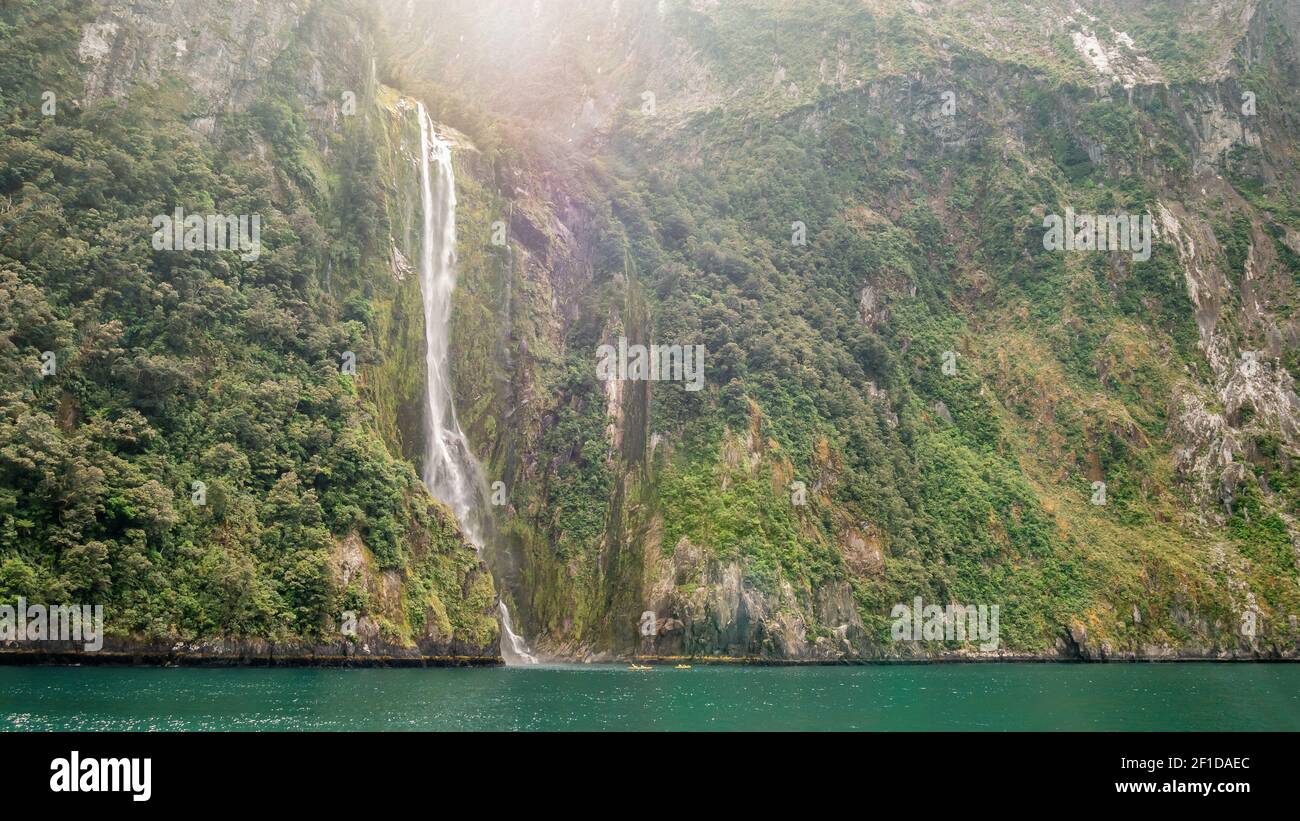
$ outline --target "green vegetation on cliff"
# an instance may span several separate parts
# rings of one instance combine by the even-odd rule
[[[314,58],[306,44],[286,42],[246,109],[217,116],[209,140],[190,127],[193,101],[176,77],[132,86],[129,95],[80,104],[86,92],[73,65],[87,4],[22,2],[0,9],[0,63],[4,76],[4,118],[0,126],[0,600],[104,603],[110,632],[129,636],[338,641],[344,610],[373,625],[382,639],[404,647],[423,636],[468,649],[490,649],[496,638],[493,585],[446,509],[430,500],[411,464],[390,452],[379,432],[393,426],[362,388],[368,369],[383,374],[385,307],[394,297],[381,172],[411,176],[414,168],[382,166],[387,144],[368,116],[343,117],[330,134],[309,128],[297,84]],[[261,219],[261,253],[154,251],[152,218],[181,208],[188,214],[256,214]],[[56,94],[57,112],[47,117],[39,106],[44,89]],[[357,356],[358,374],[340,372],[348,352]],[[41,375],[45,351],[55,354],[55,372]],[[422,375],[422,358],[405,366]],[[402,387],[421,392],[420,378]]]
[[[525,303],[554,322],[550,347],[504,377],[531,388],[524,423],[483,428],[492,468],[512,489],[501,526],[524,569],[511,586],[528,630],[562,652],[645,649],[636,627],[645,609],[661,619],[655,651],[794,655],[890,653],[890,607],[909,600],[1001,604],[1003,650],[1101,653],[1294,651],[1300,602],[1294,481],[1296,435],[1293,235],[1286,226],[1294,176],[1293,131],[1285,120],[1296,70],[1294,32],[1278,22],[1279,4],[1237,4],[1181,16],[1168,7],[1048,4],[1037,14],[1012,4],[786,3],[740,0],[718,4],[634,4],[602,18],[593,9],[502,24],[521,45],[507,56],[485,48],[502,32],[469,22],[419,34],[456,43],[455,52],[411,45],[404,71],[453,77],[446,112],[477,134],[528,117],[534,130],[516,144],[574,143],[561,158],[503,157],[493,177],[515,209],[546,201],[552,212],[530,220],[540,237],[511,231],[515,246],[558,288],[570,271],[545,259],[581,247],[591,281],[560,311],[538,298]],[[707,389],[695,394],[672,382],[610,387],[594,377],[597,345],[618,339],[707,347]],[[1150,260],[1126,253],[1064,254],[1044,250],[1042,218],[1063,212],[1148,215],[1153,222]],[[1213,79],[1219,62],[1243,61],[1269,110],[1243,118],[1238,85]],[[581,87],[530,85],[531,95],[499,94],[510,80],[571,71]],[[1250,349],[1269,362],[1258,383],[1243,382],[1231,361]],[[1090,55],[1094,38],[1111,55],[1104,74]],[[840,605],[843,585],[852,589],[855,614]],[[729,567],[739,568],[741,594],[728,587]],[[796,482],[806,489],[806,505],[792,503]],[[627,55],[619,31],[638,34]],[[1233,459],[1207,469],[1225,446]]]
[[[960,643],[897,644],[888,615],[898,602],[999,604],[1002,651],[1102,655],[1295,653],[1300,637],[1300,431],[1296,126],[1300,20],[1283,0],[1192,0],[1188,15],[1171,3],[973,3],[582,0],[520,12],[513,0],[446,0],[436,16],[401,0],[336,0],[265,14],[283,31],[214,109],[177,57],[124,94],[95,10],[78,3],[12,3],[0,17],[0,597],[102,599],[119,634],[330,638],[343,611],[358,611],[385,640],[492,645],[495,584],[420,483],[425,408],[415,101],[422,100],[452,148],[457,177],[458,277],[449,343],[457,412],[496,492],[486,557],[525,634],[555,654],[650,653],[822,658],[971,650]],[[180,206],[190,213],[260,214],[262,255],[153,251],[150,219]],[[705,387],[597,379],[597,348],[618,340],[705,347]],[[1130,213],[1150,220],[1150,252],[1058,253],[1043,246],[1044,217]],[[225,18],[193,40],[204,60]],[[57,117],[40,111],[45,90],[59,100]],[[57,372],[41,376],[43,351],[57,355]],[[358,374],[339,372],[347,351],[357,356]]]

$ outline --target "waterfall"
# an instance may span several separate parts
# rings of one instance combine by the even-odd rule
[[[437,137],[422,102],[418,105],[421,139],[420,169],[423,223],[420,265],[420,285],[423,297],[426,341],[426,413],[429,425],[423,479],[430,492],[452,509],[465,535],[479,553],[482,547],[481,512],[485,493],[481,471],[456,418],[449,372],[448,338],[452,292],[455,286],[456,244],[455,212],[456,208],[455,182],[449,144]],[[508,663],[536,663],[523,639],[514,633],[505,601],[499,603],[503,656]]]
[[[536,664],[536,659],[529,652],[526,642],[513,631],[509,610],[504,601],[499,601],[499,619],[502,630],[502,654],[508,663]]]

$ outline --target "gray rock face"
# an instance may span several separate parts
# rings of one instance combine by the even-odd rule
[[[1192,482],[1205,509],[1222,507],[1222,513],[1230,513],[1235,490],[1244,477],[1243,455],[1248,438],[1255,432],[1277,432],[1286,443],[1300,442],[1300,400],[1296,393],[1294,380],[1278,358],[1278,352],[1246,350],[1231,339],[1231,327],[1223,328],[1224,305],[1230,303],[1232,285],[1218,265],[1218,243],[1212,230],[1200,219],[1188,214],[1179,204],[1160,204],[1156,222],[1159,238],[1177,247],[1188,295],[1196,309],[1200,348],[1213,374],[1213,385],[1184,384],[1175,395],[1171,416],[1171,433],[1180,446],[1175,455],[1175,468]],[[1273,329],[1270,336],[1280,338],[1285,334],[1273,316],[1257,311],[1253,320],[1246,318],[1245,323]],[[1244,407],[1251,411],[1249,423],[1235,422]],[[1242,278],[1248,286],[1252,276],[1250,258]]]
[[[655,634],[640,647],[644,655],[715,657],[761,657],[774,660],[827,661],[861,657],[868,652],[867,636],[855,603],[851,585],[846,581],[830,584],[801,597],[788,582],[781,580],[774,592],[762,590],[747,580],[739,562],[721,562],[684,538],[675,546],[672,558],[662,564],[663,577],[655,587],[654,611],[659,615]],[[813,618],[829,635],[810,635],[809,618]]]
[[[306,103],[305,117],[318,134],[336,129],[346,94],[356,100],[369,98],[377,85],[375,44],[363,21],[349,13],[347,3],[266,2],[262,0],[216,3],[199,0],[143,0],[104,3],[95,20],[83,26],[77,50],[85,85],[84,105],[131,94],[133,89],[175,82],[185,92],[182,100],[192,128],[206,136],[214,136],[223,114],[245,112],[264,93],[269,78],[292,85]]]
[[[97,20],[84,26],[78,56],[85,67],[86,103],[126,95],[137,82],[155,84],[172,71],[184,79],[197,114],[216,114],[232,106],[240,109],[253,99],[275,59],[304,18],[306,5],[293,2],[257,2],[213,3],[202,0],[146,0],[142,2],[113,2],[105,4]]]

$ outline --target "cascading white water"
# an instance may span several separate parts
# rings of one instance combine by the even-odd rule
[[[437,137],[422,102],[418,104],[421,138],[421,177],[423,224],[420,275],[426,332],[427,414],[429,425],[423,478],[432,495],[450,506],[467,537],[478,552],[482,549],[481,504],[484,497],[481,470],[457,421],[449,376],[448,333],[456,264],[455,185],[450,146]],[[505,601],[499,603],[503,656],[507,663],[536,663],[523,639],[514,633]]]
[[[529,649],[523,638],[517,635],[513,630],[509,611],[504,601],[500,601],[498,609],[502,633],[502,649],[503,657],[510,663],[536,664],[536,658],[530,654]]]

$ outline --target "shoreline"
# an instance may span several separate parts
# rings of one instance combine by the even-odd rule
[[[572,663],[609,664],[630,663],[660,665],[688,664],[706,666],[723,666],[728,665],[765,667],[789,667],[935,665],[962,664],[1032,664],[1053,665],[1158,664],[1197,663],[1216,664],[1246,664],[1299,663],[1300,658],[1288,656],[1270,657],[1197,656],[1179,657],[1125,657],[1093,659],[1047,656],[1009,656],[994,658],[941,656],[932,658],[859,658],[835,660],[806,660],[760,659],[722,657],[657,659],[631,658],[625,660],[580,662]]]
[[[0,666],[79,666],[229,668],[430,668],[506,667],[505,659],[499,655],[441,653],[359,653],[319,652],[263,647],[255,651],[192,650],[151,646],[107,649],[94,652],[77,649],[18,648],[0,646]],[[1033,664],[1052,665],[1149,664],[1273,664],[1300,663],[1300,655],[1185,655],[1151,656],[1120,655],[1098,658],[1054,655],[1008,654],[995,656],[938,655],[931,657],[862,657],[831,659],[788,659],[754,656],[625,656],[541,659],[538,666],[596,667],[634,664],[671,667],[681,664],[696,666],[814,667],[916,666],[966,664]]]
[[[505,665],[503,657],[430,655],[404,656],[372,655],[326,655],[238,656],[203,654],[171,654],[107,652],[59,652],[2,650],[0,654],[0,666],[94,667],[217,668],[415,668],[500,667]]]
[[[88,651],[81,644],[66,641],[48,642],[38,645],[10,642],[0,643],[0,666],[112,666],[135,667],[247,667],[350,668],[487,667],[505,665],[496,642],[486,648],[466,646],[458,642],[436,643],[406,647],[383,644],[357,646],[347,642],[334,644],[279,644],[255,639],[178,642],[107,639],[100,650]]]

